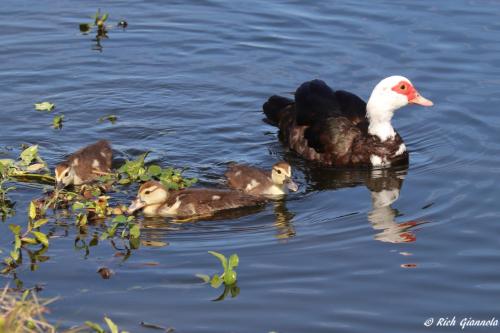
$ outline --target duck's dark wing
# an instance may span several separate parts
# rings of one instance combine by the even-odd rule
[[[366,117],[366,104],[361,98],[356,95],[346,91],[340,90],[334,92],[341,109],[341,115],[347,118],[354,123],[357,124],[364,121]]]
[[[366,115],[366,103],[359,97],[349,92],[341,90],[335,91],[328,86],[324,81],[318,80],[313,80],[304,83],[298,88],[295,94],[296,107],[297,111],[297,123],[299,126],[304,125],[312,125],[316,122],[320,122],[327,118],[340,116],[345,117],[357,124],[364,119]]]
[[[324,81],[318,80],[311,80],[303,83],[295,92],[296,114],[296,121],[298,126],[310,126],[327,118],[341,115],[341,108],[335,93]]]

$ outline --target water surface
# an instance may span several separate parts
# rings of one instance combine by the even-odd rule
[[[111,141],[119,158],[132,157],[145,150],[151,150],[150,159],[166,166],[189,167],[187,175],[199,177],[201,185],[220,187],[227,163],[235,160],[268,168],[282,158],[292,163],[301,191],[250,215],[224,220],[182,224],[161,220],[145,220],[141,247],[127,259],[114,255],[124,246],[105,242],[84,250],[100,227],[91,228],[87,237],[75,243],[75,226],[51,223],[47,228],[55,232],[47,255],[51,257],[33,272],[27,264],[17,274],[26,286],[44,285],[43,297],[60,296],[49,317],[70,326],[87,320],[100,321],[106,313],[123,329],[133,332],[152,332],[138,324],[142,321],[173,327],[179,332],[428,332],[423,323],[429,317],[452,316],[488,319],[500,313],[499,257],[500,211],[498,203],[499,128],[500,76],[500,3],[493,1],[420,1],[408,4],[390,0],[370,4],[357,0],[314,3],[291,1],[114,1],[106,4],[96,1],[21,2],[5,0],[0,3],[0,93],[2,125],[1,158],[17,156],[21,144],[40,144],[40,152],[51,166],[76,149],[103,137]],[[272,94],[289,94],[303,81],[321,77],[335,88],[350,90],[366,100],[377,81],[394,73],[409,77],[421,93],[435,102],[434,108],[407,107],[397,113],[393,122],[410,151],[411,167],[401,170],[377,171],[319,170],[295,157],[278,142],[276,129],[262,122],[261,104]],[[201,283],[195,273],[217,273],[218,261],[206,253],[209,249],[240,256],[238,297],[213,302],[222,292]],[[99,8],[110,13],[110,22],[125,18],[129,23],[127,30],[112,29],[98,51],[91,35],[81,35],[77,28]],[[1,250],[10,249],[9,223],[25,224],[28,201],[41,195],[42,187],[21,185],[10,196],[16,203],[17,215],[1,225]],[[44,100],[54,101],[67,120],[61,132],[50,128],[52,117],[32,110],[32,103]],[[109,280],[102,280],[96,271],[104,265],[117,273]],[[112,113],[118,116],[117,124],[98,123],[98,118]],[[126,203],[131,198],[123,193],[114,199]]]

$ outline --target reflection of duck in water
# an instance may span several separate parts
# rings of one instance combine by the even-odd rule
[[[360,185],[365,185],[371,193],[372,208],[368,215],[368,219],[375,230],[380,230],[381,232],[375,235],[375,239],[385,242],[397,243],[406,242],[412,242],[416,241],[416,236],[412,233],[411,229],[423,222],[413,221],[401,223],[396,223],[396,217],[400,215],[398,211],[390,206],[399,198],[400,191],[405,177],[407,173],[407,167],[401,167],[379,170],[345,170],[318,168],[304,168],[305,176],[308,181],[310,188],[315,190],[332,189],[338,189],[348,187],[354,187]]]
[[[375,239],[385,242],[395,243],[408,242],[412,242],[416,241],[416,237],[411,231],[412,228],[422,223],[423,222],[411,221],[401,223],[397,223],[395,220],[399,213],[396,209],[392,208],[391,204],[396,201],[399,197],[401,186],[405,175],[402,174],[395,177],[401,180],[399,187],[389,188],[377,188],[373,190],[369,188],[371,192],[372,205],[372,209],[368,214],[368,218],[375,230],[381,230],[381,232],[375,235]]]

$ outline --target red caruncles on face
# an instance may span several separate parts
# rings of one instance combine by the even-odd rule
[[[407,81],[402,80],[399,83],[392,87],[392,90],[398,93],[406,96],[409,102],[413,100],[419,95],[415,88]]]

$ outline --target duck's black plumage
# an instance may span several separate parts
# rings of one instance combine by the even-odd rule
[[[263,110],[270,124],[277,126],[280,130],[280,139],[293,150],[306,159],[332,166],[372,166],[371,156],[375,155],[393,164],[407,164],[409,159],[406,151],[400,154],[398,152],[403,141],[398,134],[392,139],[381,142],[379,138],[368,133],[368,120],[366,116],[366,104],[361,98],[347,91],[334,91],[322,80],[313,80],[304,83],[297,89],[294,100],[276,95],[272,96],[263,106]]]
[[[360,120],[365,118],[366,114],[366,103],[354,94],[341,90],[335,91],[328,86],[323,80],[313,80],[304,83],[298,88],[295,94],[295,100],[297,116],[297,125],[302,126],[311,126],[318,122],[331,117],[336,117],[343,116],[347,117],[351,120]]]

